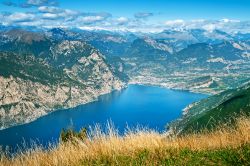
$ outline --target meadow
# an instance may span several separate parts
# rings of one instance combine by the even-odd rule
[[[222,126],[212,131],[205,131],[197,133],[194,132],[186,135],[177,135],[166,133],[161,133],[152,130],[140,128],[127,130],[127,131],[123,136],[119,135],[116,129],[111,124],[107,125],[107,129],[103,130],[98,126],[93,127],[84,137],[71,137],[70,140],[62,141],[57,145],[53,145],[49,149],[45,149],[38,145],[26,150],[10,156],[7,152],[2,152],[0,158],[0,166],[31,166],[40,165],[44,166],[57,165],[202,165],[250,165],[250,118],[240,117],[234,126]]]

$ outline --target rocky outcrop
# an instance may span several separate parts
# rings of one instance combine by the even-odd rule
[[[95,83],[100,85],[100,88],[98,89],[91,85],[91,83],[85,83],[89,85],[84,88],[83,86],[68,86],[61,84],[51,86],[18,78],[11,77],[9,78],[0,77],[0,125],[1,129],[5,128],[19,124],[27,123],[36,119],[48,113],[57,109],[64,108],[68,108],[96,100],[98,96],[107,93],[111,92],[113,90],[118,90],[124,87],[124,83],[122,83],[119,79],[115,78],[112,74],[108,73],[102,77],[103,81]]]
[[[27,123],[34,120],[55,110],[60,109],[74,107],[78,105],[87,103],[97,99],[101,95],[108,93],[114,90],[119,90],[125,86],[125,84],[119,76],[118,77],[112,67],[107,63],[105,57],[94,48],[82,41],[74,41],[65,40],[61,41],[51,42],[43,45],[48,45],[51,43],[55,43],[50,46],[49,54],[45,56],[41,54],[33,54],[32,50],[37,50],[33,45],[35,41],[23,44],[23,52],[13,51],[14,49],[0,52],[0,129],[2,129],[16,125]],[[24,53],[26,49],[26,44],[29,46],[28,56]]]

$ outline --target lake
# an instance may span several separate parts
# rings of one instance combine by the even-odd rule
[[[108,121],[112,121],[115,126],[119,131],[122,134],[127,127],[135,127],[138,125],[157,130],[161,132],[165,130],[165,126],[167,123],[180,117],[182,113],[182,109],[191,103],[207,97],[207,95],[178,90],[171,90],[159,87],[138,85],[129,85],[128,88],[110,93],[99,97],[98,101],[65,110],[59,110],[38,119],[30,123],[9,128],[4,130],[0,130],[0,144],[4,147],[8,146],[12,149],[16,149],[17,144],[21,145],[24,141],[28,144],[25,146],[29,146],[31,140],[39,141],[39,143],[45,146],[50,142],[54,142],[58,141],[59,135],[62,129],[73,125],[76,130],[78,130],[82,127],[86,127],[98,123],[103,127]]]

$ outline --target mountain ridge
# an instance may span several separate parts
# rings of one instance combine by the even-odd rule
[[[1,121],[1,126],[10,126],[13,124],[21,124],[31,117],[29,121],[46,114],[48,110],[71,107],[91,101],[95,100],[99,95],[123,88],[129,83],[145,84],[156,85],[176,89],[183,89],[201,93],[208,93],[213,94],[221,92],[228,89],[232,89],[246,82],[250,79],[249,70],[249,46],[248,35],[233,36],[221,31],[214,31],[215,35],[220,34],[228,37],[219,39],[215,42],[204,36],[208,32],[203,30],[163,31],[164,35],[160,34],[125,33],[94,31],[71,30],[56,28],[47,31],[41,30],[30,31],[25,29],[8,28],[6,29],[1,29],[0,45],[1,81],[2,86],[0,100],[1,98],[1,119],[7,118]],[[36,115],[32,115],[36,107],[41,109]],[[15,90],[6,88],[9,83]],[[15,97],[14,91],[18,91],[19,97]],[[25,107],[32,111],[24,112]],[[186,36],[185,39],[181,38],[182,34]],[[192,35],[191,39],[186,37]],[[19,111],[16,111],[17,106]]]
[[[1,129],[15,125],[29,122],[56,109],[68,108],[96,100],[98,96],[125,87],[125,82],[119,78],[119,71],[107,64],[105,58],[101,53],[85,42],[74,40],[65,40],[57,39],[54,41],[49,38],[42,40],[43,44],[40,44],[41,40],[30,40],[31,33],[26,33],[22,34],[18,33],[11,35],[15,36],[7,42],[0,44],[1,55],[0,53],[1,73],[0,82],[1,86],[0,97],[1,101],[0,108],[0,113],[1,120],[0,125]],[[19,37],[24,37],[25,40]]]

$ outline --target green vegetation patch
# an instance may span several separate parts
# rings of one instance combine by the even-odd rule
[[[70,84],[76,84],[80,86],[82,85],[78,82],[69,78],[64,72],[62,69],[56,68],[48,64],[44,61],[31,55],[27,54],[18,55],[18,54],[6,52],[0,52],[0,76],[6,77],[7,78],[11,76],[19,78],[26,80],[29,80],[33,82],[37,82],[46,85],[55,85],[63,83]]]
[[[236,148],[226,148],[214,150],[206,150],[198,151],[187,149],[183,149],[179,150],[175,149],[157,149],[154,151],[150,151],[146,149],[142,150],[138,152],[134,155],[121,155],[105,156],[101,156],[95,159],[85,159],[81,161],[81,165],[122,165],[120,166],[133,165],[137,166],[146,165],[164,165],[168,166],[179,165],[188,165],[193,166],[198,165],[196,166],[205,165],[250,165],[250,144],[246,144]]]
[[[246,116],[250,116],[250,86],[249,84],[239,88],[226,91],[221,93],[222,94],[215,95],[201,101],[190,109],[189,110],[188,114],[183,117],[183,119],[177,122],[173,122],[172,126],[175,126],[177,130],[181,129],[182,133],[197,132],[204,130],[210,130],[215,129],[222,124],[226,125],[230,125],[234,124],[236,118],[242,115]]]

